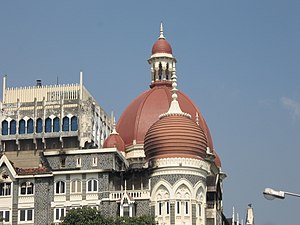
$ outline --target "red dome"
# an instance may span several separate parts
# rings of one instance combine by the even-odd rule
[[[159,38],[154,44],[152,48],[152,54],[161,53],[165,53],[172,54],[172,49],[170,44],[163,38]]]
[[[120,135],[124,141],[126,146],[131,146],[134,142],[137,144],[143,144],[144,142],[145,135],[149,128],[153,124],[158,120],[160,115],[168,111],[171,101],[171,82],[165,81],[156,81],[151,89],[146,91],[133,100],[123,113],[121,116],[117,125],[117,129]],[[188,113],[192,116],[192,120],[195,121],[195,117],[197,112],[199,115],[199,125],[203,131],[206,136],[210,149],[213,149],[213,145],[210,133],[205,121],[197,107],[187,95],[180,91],[178,91],[178,100],[182,111]]]
[[[111,133],[110,135],[105,141],[103,145],[103,148],[116,148],[120,151],[126,152],[125,151],[125,144],[123,140],[119,134],[117,133]]]
[[[169,115],[163,117],[151,126],[146,134],[145,139],[144,149],[146,157],[149,161],[162,158],[179,158],[177,157],[186,158],[203,159],[206,157],[207,143],[206,136],[201,128],[193,121],[189,118],[183,115]]]

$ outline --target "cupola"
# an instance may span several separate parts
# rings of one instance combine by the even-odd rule
[[[163,25],[161,22],[160,29],[160,34],[158,39],[154,44],[152,48],[152,54],[148,62],[151,66],[151,78],[152,82],[150,87],[152,87],[161,82],[171,81],[171,76],[173,69],[174,64],[175,66],[176,60],[172,54],[172,48],[171,46],[166,39],[164,35]]]
[[[125,152],[125,144],[122,138],[116,130],[116,127],[115,122],[114,120],[113,126],[113,130],[109,136],[105,141],[103,145],[103,148],[115,148],[121,152]]]

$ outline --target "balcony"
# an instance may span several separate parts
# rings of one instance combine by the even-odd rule
[[[134,199],[139,200],[146,199],[150,199],[150,191],[148,190],[126,190],[121,191],[115,191],[110,193],[109,195],[109,199],[112,200],[118,200],[122,198],[125,192],[131,197]]]

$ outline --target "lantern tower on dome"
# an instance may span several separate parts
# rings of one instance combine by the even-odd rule
[[[166,81],[170,82],[171,80],[171,75],[175,65],[176,61],[175,57],[172,54],[172,48],[171,46],[164,37],[163,25],[161,22],[160,29],[160,35],[158,39],[155,43],[152,48],[152,54],[148,62],[151,66],[151,78],[152,86],[155,82],[157,83]]]

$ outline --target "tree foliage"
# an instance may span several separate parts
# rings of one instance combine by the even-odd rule
[[[145,216],[126,218],[128,217],[111,217],[107,218],[100,214],[100,212],[93,208],[87,207],[82,207],[84,208],[79,208],[70,210],[60,224],[63,225],[155,225],[155,221],[153,217],[152,216],[144,215]]]

